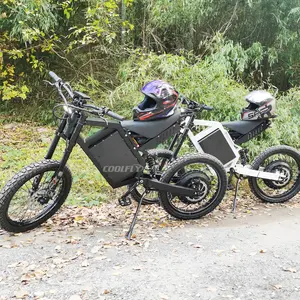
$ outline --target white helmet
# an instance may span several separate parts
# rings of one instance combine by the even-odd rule
[[[241,118],[243,120],[255,120],[259,119],[275,117],[276,103],[276,101],[274,97],[268,92],[260,90],[257,90],[252,92],[245,97],[246,101],[250,104],[245,108],[242,109]]]

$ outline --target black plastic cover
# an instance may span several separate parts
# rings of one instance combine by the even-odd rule
[[[232,150],[226,139],[222,133],[219,129],[217,129],[199,141],[198,142],[204,152],[212,155],[219,159],[224,165],[232,160],[236,157],[234,152]]]
[[[139,162],[136,156],[132,152],[123,139],[120,135],[118,131],[116,131],[105,138],[92,147],[90,145],[90,154],[96,159],[99,164],[101,168],[101,173],[110,184],[112,187],[119,186],[121,182],[129,179],[134,178],[137,173],[144,169],[144,168]]]

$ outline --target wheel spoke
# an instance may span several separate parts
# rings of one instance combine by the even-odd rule
[[[30,186],[32,186],[35,177],[30,179],[21,186],[19,190],[15,194],[13,198],[10,203],[8,211],[8,216],[12,221],[20,223],[29,222],[38,218],[46,212],[55,202],[62,190],[62,185],[61,181],[57,184],[55,192],[53,194],[53,199],[48,198],[49,188],[49,184],[54,173],[53,171],[41,174],[42,176],[40,183],[37,190],[31,195],[31,190]],[[46,201],[45,204],[40,203],[40,201]]]

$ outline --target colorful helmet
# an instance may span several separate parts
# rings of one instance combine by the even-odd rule
[[[257,90],[252,92],[245,97],[246,101],[250,104],[247,107],[242,109],[241,118],[243,120],[254,120],[266,118],[270,118],[275,116],[276,105],[276,101],[274,97],[268,92],[260,90]]]
[[[178,98],[178,92],[168,83],[160,80],[156,80],[148,83],[143,87],[141,91],[145,96],[142,102],[137,106],[133,108],[133,119],[139,121],[143,121],[154,120],[171,116],[174,112]]]

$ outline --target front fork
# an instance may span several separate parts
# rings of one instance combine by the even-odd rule
[[[63,175],[63,171],[69,158],[72,151],[77,142],[80,133],[83,127],[86,118],[83,114],[79,116],[76,126],[74,130],[69,139],[66,139],[66,147],[58,169],[56,171],[52,178],[52,188],[55,189],[56,185],[60,180]],[[45,157],[45,159],[51,159],[63,134],[63,132],[67,124],[68,113],[65,113],[61,122],[57,130],[56,130],[54,138],[51,144]],[[39,174],[41,175],[36,176],[33,183],[32,187],[33,191],[37,190],[42,178],[43,174]]]
[[[177,133],[173,138],[168,148],[168,150],[169,150],[173,151],[173,153],[172,160],[177,158],[179,152],[187,136],[191,126],[195,118],[194,114],[193,116],[192,114],[186,122],[182,132]],[[167,159],[163,159],[161,163],[160,164],[159,169],[161,172],[163,168],[167,162]]]

